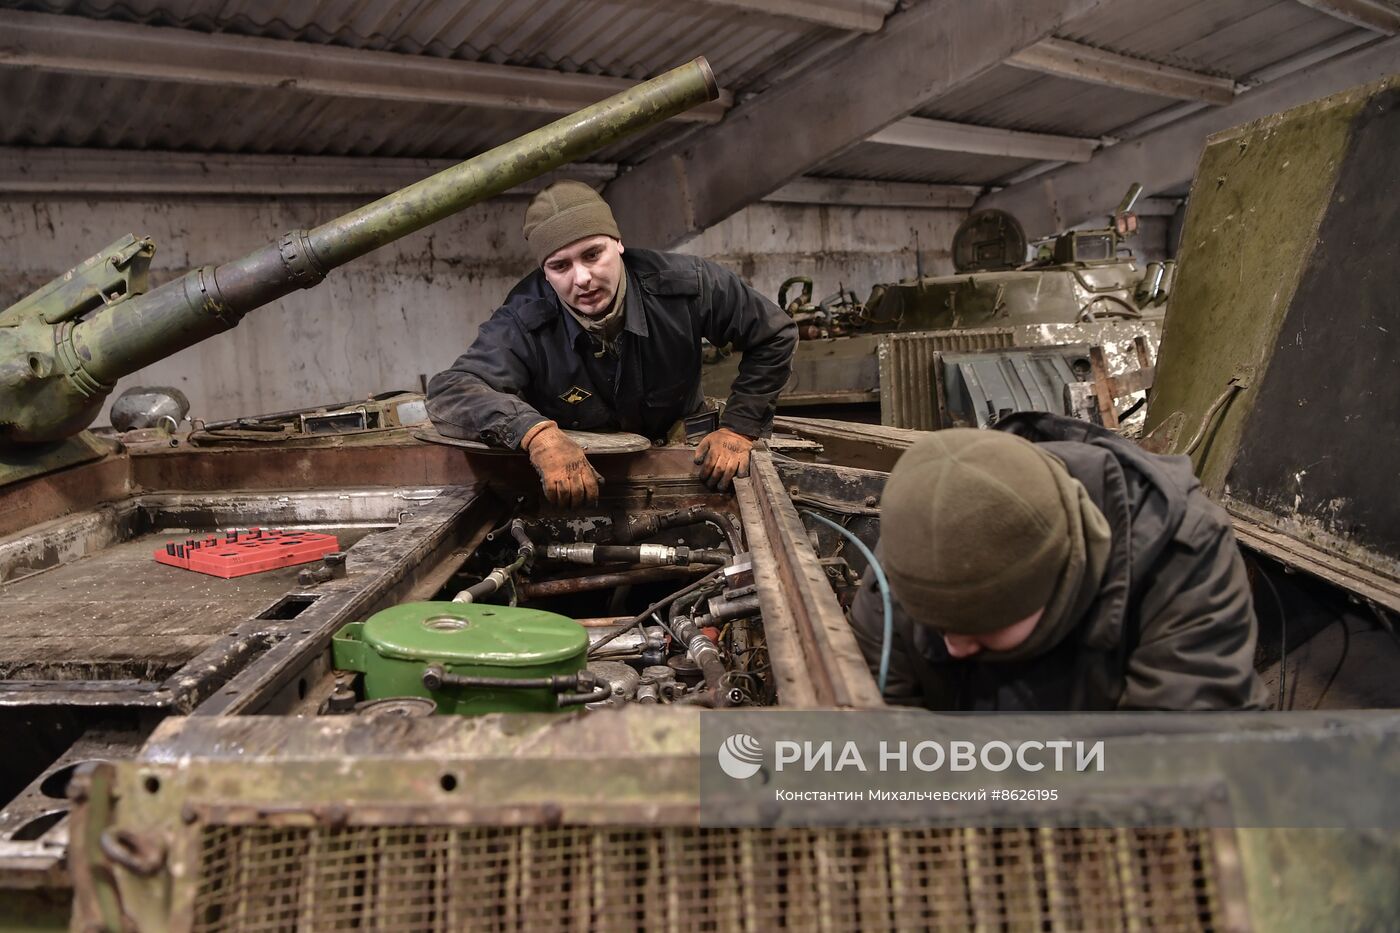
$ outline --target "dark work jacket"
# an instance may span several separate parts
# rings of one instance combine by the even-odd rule
[[[995,428],[1026,437],[1061,460],[1107,518],[1112,534],[1110,555],[1096,600],[1065,639],[1042,655],[1013,663],[949,657],[940,634],[914,621],[895,601],[894,636],[886,696],[888,702],[940,710],[1185,710],[1265,708],[1268,696],[1253,667],[1257,629],[1245,568],[1226,513],[1202,494],[1187,457],[1153,455],[1113,433],[1085,422],[1050,414],[1022,413],[1003,420]],[[878,672],[883,624],[882,603],[869,570],[850,614],[857,639],[872,670]]]
[[[427,410],[440,433],[514,448],[532,426],[548,418],[566,429],[635,432],[654,439],[663,437],[674,422],[701,409],[701,337],[720,347],[729,344],[744,352],[721,423],[740,433],[756,437],[769,432],[778,394],[787,381],[797,337],[793,319],[725,268],[693,256],[627,248],[622,257],[628,280],[624,301],[624,328],[616,343],[618,354],[595,358],[591,338],[568,312],[540,269],[535,270],[514,287],[503,304],[481,328],[475,342],[449,369],[434,376],[428,385]]]

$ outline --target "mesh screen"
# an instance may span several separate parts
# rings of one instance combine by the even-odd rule
[[[682,827],[452,827],[358,826],[337,828],[209,825],[200,832],[193,925],[196,931],[367,930],[460,931],[685,929],[698,930],[969,928],[1000,930],[1210,930],[1218,928],[1221,909],[1210,831],[1179,829],[726,829]]]

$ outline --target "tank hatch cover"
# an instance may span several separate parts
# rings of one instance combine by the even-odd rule
[[[1028,242],[1021,226],[1014,216],[1001,210],[989,209],[972,213],[961,223],[954,236],[952,255],[955,270],[959,273],[1011,269],[1020,266],[1026,261]]]

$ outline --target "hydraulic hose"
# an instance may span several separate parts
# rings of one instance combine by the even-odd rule
[[[595,675],[586,670],[574,674],[532,678],[503,678],[468,676],[447,673],[441,665],[433,664],[424,669],[421,679],[423,686],[432,692],[447,688],[524,689],[548,690],[556,694],[556,702],[559,707],[579,705],[606,700],[611,693],[609,684],[599,682]],[[575,690],[584,690],[580,693],[568,692]]]
[[[687,566],[693,564],[724,564],[734,556],[724,551],[712,549],[696,549],[647,544],[639,545],[602,545],[583,543],[579,544],[549,544],[546,549],[546,556],[550,559],[583,564],[623,563],[647,566]]]
[[[659,513],[648,513],[633,517],[629,515],[628,524],[614,523],[613,542],[620,545],[632,544],[655,535],[663,530],[705,522],[715,526],[724,536],[733,554],[742,553],[742,547],[738,533],[730,517],[716,509],[701,505]]]
[[[809,510],[802,510],[802,514],[830,527],[848,539],[864,557],[874,573],[880,588],[883,606],[884,618],[878,679],[878,687],[881,694],[885,692],[890,662],[893,633],[893,613],[892,600],[886,576],[881,565],[871,550],[852,532],[843,526],[827,518]]]
[[[589,650],[590,655],[605,645],[641,624],[654,613],[666,608],[676,600],[700,589],[713,581],[721,571],[717,569],[649,606],[641,613],[626,621],[605,635],[591,646]]]
[[[707,689],[716,699],[716,706],[728,705],[723,688],[723,679],[726,672],[718,647],[704,632],[694,618],[685,614],[703,597],[696,592],[673,602],[669,614],[669,626],[674,637],[685,646],[689,656],[701,669]]]
[[[506,583],[512,579],[514,574],[532,561],[536,548],[526,532],[522,521],[517,518],[510,523],[510,533],[518,545],[516,559],[510,564],[493,569],[484,579],[455,595],[452,601],[458,603],[474,603],[500,590]]]

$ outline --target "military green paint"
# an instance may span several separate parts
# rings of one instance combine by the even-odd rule
[[[503,145],[318,227],[309,232],[313,252],[332,268],[538,175],[594,152],[641,128],[652,126],[696,105],[716,98],[719,93],[709,66],[703,59],[698,59]]]
[[[9,933],[42,933],[46,931],[65,931],[70,929],[71,903],[71,892],[64,890],[41,889],[23,890],[11,888],[0,893],[0,928]]]
[[[1393,160],[1400,147],[1400,83],[1371,95],[1354,123],[1333,191],[1320,223],[1318,237],[1280,330],[1272,338],[1272,363],[1260,382],[1241,446],[1227,475],[1227,507],[1247,506],[1268,516],[1265,523],[1394,579],[1400,579],[1400,501],[1393,486],[1400,467],[1400,395],[1394,380],[1400,365],[1400,325],[1396,312],[1396,270],[1400,263],[1400,177]]]
[[[1087,314],[1099,318],[1136,317],[1135,292],[1145,273],[1145,265],[1134,260],[1123,260],[1065,264],[1038,269],[992,271],[916,279],[874,287],[866,305],[876,330],[939,330],[1049,323],[1074,323]]]
[[[558,708],[552,693],[542,690],[457,688],[429,691],[421,683],[423,669],[430,664],[441,664],[448,673],[476,677],[525,678],[572,674],[585,667],[588,642],[586,630],[571,619],[551,613],[506,606],[444,602],[415,602],[386,608],[366,621],[345,626],[332,639],[335,668],[363,673],[365,699],[411,696],[429,697],[438,702],[440,712],[474,715],[490,712],[549,712]]]
[[[1178,411],[1184,415],[1177,451],[1195,434],[1209,408],[1237,372],[1249,374],[1249,387],[1235,393],[1192,458],[1207,493],[1220,495],[1261,381],[1272,355],[1273,339],[1289,306],[1316,241],[1319,222],[1333,189],[1352,123],[1367,94],[1357,89],[1211,137],[1203,153],[1189,199],[1175,284],[1165,326],[1147,423],[1150,432]]]

